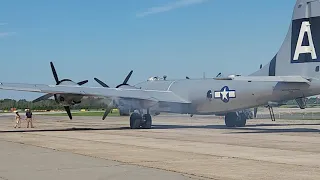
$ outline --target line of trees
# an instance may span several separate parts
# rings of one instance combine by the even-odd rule
[[[1,100],[0,101],[0,110],[11,110],[11,108],[21,109],[25,109],[29,108],[35,110],[63,110],[64,108],[62,105],[58,104],[55,100],[49,99],[34,103],[30,101],[28,101],[24,99],[19,100],[7,99],[3,99]],[[106,100],[104,99],[94,98],[90,97],[88,98],[84,98],[80,104],[73,106],[69,107],[72,109],[104,109],[106,108],[108,104]]]

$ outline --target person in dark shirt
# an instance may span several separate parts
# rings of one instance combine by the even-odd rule
[[[29,127],[29,123],[32,129],[33,128],[34,128],[32,121],[33,121],[32,112],[31,113],[30,109],[27,109],[26,115],[27,127],[28,129]]]

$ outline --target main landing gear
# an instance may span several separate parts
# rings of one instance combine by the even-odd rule
[[[232,112],[225,115],[225,125],[228,127],[244,127],[246,125],[247,117],[245,113],[241,111],[237,112]]]
[[[137,129],[141,128],[146,129],[151,129],[152,123],[152,118],[148,110],[147,114],[143,114],[138,111],[136,111],[132,113],[130,117],[130,128],[133,129]]]

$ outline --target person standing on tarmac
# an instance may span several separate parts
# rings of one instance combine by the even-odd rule
[[[32,112],[31,113],[30,109],[27,109],[26,115],[27,127],[28,129],[29,127],[29,123],[31,126],[31,128],[34,128],[32,121],[33,121]]]
[[[18,128],[16,127],[21,128],[21,117],[17,111],[15,111],[15,117],[16,123],[14,127],[14,128]]]

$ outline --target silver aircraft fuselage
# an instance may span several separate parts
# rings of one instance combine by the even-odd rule
[[[244,81],[225,80],[207,79],[185,79],[181,80],[164,80],[148,81],[137,84],[133,87],[149,90],[154,90],[165,91],[169,90],[173,92],[178,96],[191,102],[191,106],[185,106],[173,103],[159,102],[159,104],[154,110],[176,113],[209,114],[218,114],[245,109],[267,104],[270,101],[284,101],[302,97],[306,97],[320,94],[320,83],[317,79],[309,83],[286,83],[276,82]]]

